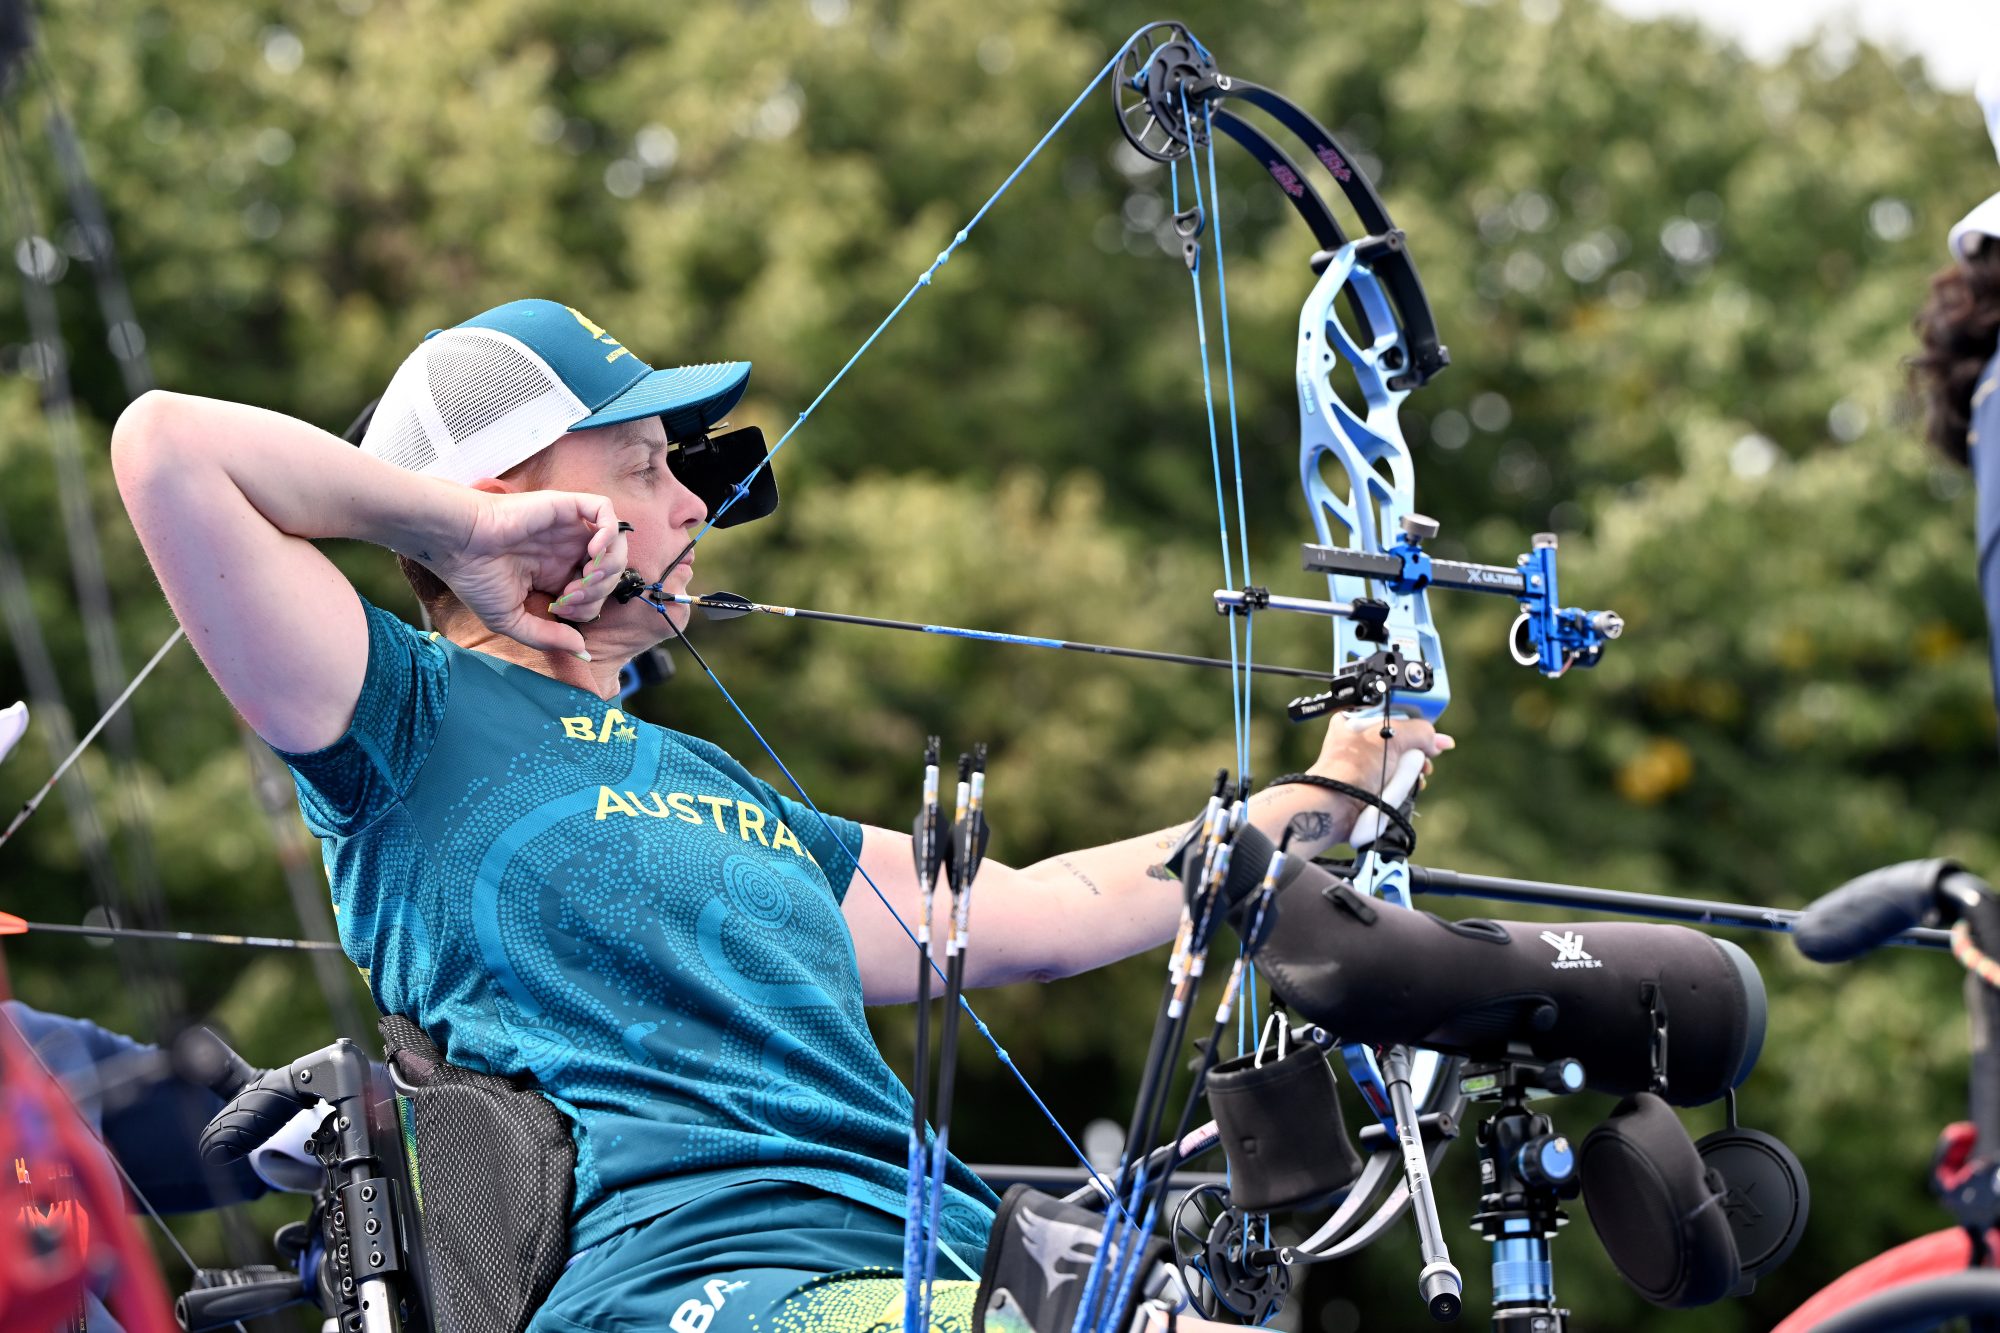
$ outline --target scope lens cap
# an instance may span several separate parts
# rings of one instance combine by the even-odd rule
[[[1631,1094],[1584,1139],[1579,1156],[1580,1191],[1591,1222],[1611,1262],[1628,1284],[1648,1301],[1663,1308],[1692,1309],[1721,1300],[1740,1284],[1743,1276],[1732,1229],[1720,1204],[1726,1188],[1720,1177],[1711,1174],[1672,1108],[1652,1093]]]
[[[1809,1217],[1810,1193],[1806,1173],[1798,1158],[1784,1143],[1768,1133],[1740,1127],[1717,1130],[1695,1144],[1705,1168],[1718,1174],[1727,1186],[1722,1206],[1735,1238],[1744,1281],[1752,1282],[1778,1267],[1793,1251],[1803,1235]]]

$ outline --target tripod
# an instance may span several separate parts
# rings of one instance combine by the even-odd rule
[[[1568,1220],[1559,1203],[1578,1194],[1577,1154],[1568,1139],[1556,1131],[1548,1117],[1528,1109],[1531,1099],[1576,1091],[1583,1086],[1583,1067],[1574,1060],[1543,1061],[1510,1059],[1501,1063],[1466,1067],[1460,1086],[1474,1100],[1498,1100],[1498,1110],[1480,1123],[1477,1133],[1482,1189],[1480,1207],[1471,1224],[1491,1245],[1494,1333],[1563,1333],[1568,1311],[1556,1306],[1550,1241]]]

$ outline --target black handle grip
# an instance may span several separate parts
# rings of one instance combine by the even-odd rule
[[[203,1163],[219,1168],[243,1160],[253,1150],[265,1142],[312,1100],[293,1091],[289,1067],[266,1072],[237,1093],[204,1128],[197,1147]]]
[[[1899,863],[1860,875],[1812,903],[1800,916],[1793,931],[1796,945],[1805,956],[1820,963],[1840,963],[1866,954],[1913,927],[1947,922],[1957,915],[1953,902],[1939,895],[1939,887],[1947,878],[1961,873],[1956,863],[1940,858]]]
[[[175,1303],[175,1316],[181,1328],[189,1333],[226,1327],[237,1322],[259,1318],[309,1299],[301,1276],[274,1267],[262,1266],[243,1269],[198,1271],[196,1281],[202,1285],[182,1295]]]
[[[172,1054],[175,1070],[181,1077],[207,1088],[226,1099],[234,1096],[264,1072],[251,1066],[210,1027],[196,1026],[183,1031],[173,1043]]]

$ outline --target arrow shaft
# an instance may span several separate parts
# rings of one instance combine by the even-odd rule
[[[222,934],[32,922],[21,922],[27,933],[59,934],[114,939],[139,939],[169,942],[208,944],[307,951],[342,951],[337,942],[248,935]]]
[[[951,626],[758,603],[711,603],[696,595],[668,594],[657,598],[668,603],[735,612],[747,611],[790,618],[879,628],[1015,646],[1040,648],[1225,670],[1245,670],[1245,665],[1218,658]],[[1255,673],[1325,681],[1333,678],[1331,672],[1252,662],[1247,669]]]
[[[178,628],[130,681],[85,735],[62,761],[40,789],[28,800],[0,834],[0,847],[4,845],[35,811],[72,765],[83,753],[170,650],[183,637],[183,631]]]

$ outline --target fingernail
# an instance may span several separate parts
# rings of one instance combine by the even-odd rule
[[[552,606],[558,607],[564,605],[575,594],[564,594],[556,599]]]
[[[590,654],[586,649],[572,654],[581,661],[588,663],[593,660]]]

